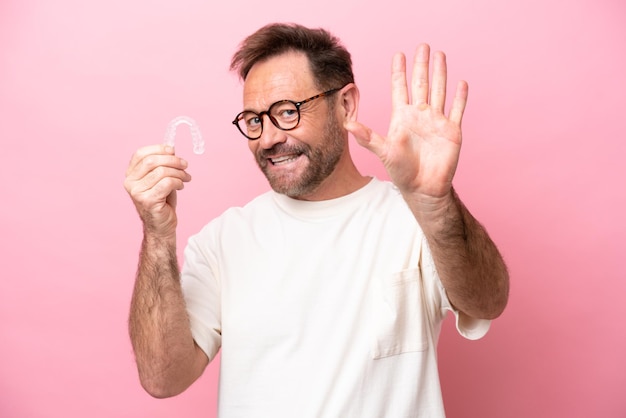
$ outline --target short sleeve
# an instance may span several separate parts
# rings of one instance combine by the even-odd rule
[[[455,317],[456,328],[460,335],[469,340],[476,340],[485,336],[489,329],[491,322],[490,320],[474,318],[467,315],[459,311],[452,306],[449,301],[446,294],[445,289],[441,285],[442,299],[444,302],[444,309],[453,313]]]
[[[430,288],[430,292],[425,292],[430,294],[431,299],[439,302],[439,306],[434,308],[442,317],[448,312],[452,312],[455,316],[456,328],[460,335],[469,340],[476,340],[485,336],[489,329],[491,322],[490,320],[474,318],[467,315],[453,307],[448,298],[447,293],[440,279],[426,239],[424,238],[422,244],[420,261],[422,270],[423,277],[425,277]]]
[[[210,249],[210,241],[209,226],[190,238],[184,252],[184,263],[181,278],[182,289],[190,321],[192,335],[195,341],[211,361],[216,356],[221,346],[221,290],[215,254]]]

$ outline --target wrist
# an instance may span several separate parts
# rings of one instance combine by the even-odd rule
[[[148,248],[155,249],[161,249],[169,251],[175,251],[176,247],[176,235],[175,230],[170,233],[157,232],[149,229],[144,229],[143,240],[143,246]]]
[[[407,202],[413,213],[419,221],[433,221],[442,218],[445,214],[449,212],[451,208],[455,207],[458,198],[452,187],[446,193],[439,196],[428,195],[421,193],[402,193],[405,200]]]

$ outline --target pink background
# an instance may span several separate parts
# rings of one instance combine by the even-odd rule
[[[187,128],[181,126],[177,151],[189,159],[194,180],[179,196],[181,250],[188,236],[229,206],[243,204],[268,187],[252,160],[244,140],[229,123],[241,107],[241,85],[228,70],[229,58],[242,38],[270,21],[291,21],[332,29],[352,52],[362,97],[360,119],[384,134],[389,118],[389,68],[394,51],[410,54],[422,40],[448,53],[451,83],[463,78],[470,82],[470,100],[464,123],[464,147],[455,185],[471,210],[487,226],[509,264],[512,282],[510,304],[486,338],[475,343],[461,339],[447,319],[439,348],[443,389],[449,417],[626,417],[626,332],[621,320],[626,315],[625,192],[626,9],[622,0],[566,0],[312,1],[221,2],[193,0],[164,1],[4,0],[0,1],[0,177],[3,185],[0,212],[0,417],[215,417],[217,363],[188,392],[174,399],[153,400],[140,387],[125,326],[141,234],[140,222],[122,186],[127,161],[138,146],[162,141],[167,123],[178,114],[195,117],[207,141],[207,153],[193,156]],[[375,157],[353,146],[361,170],[385,178],[385,174]]]

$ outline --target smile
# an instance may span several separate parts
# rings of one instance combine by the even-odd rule
[[[269,158],[269,160],[272,164],[276,166],[278,165],[282,165],[290,163],[296,160],[300,157],[301,154],[289,154],[291,155],[287,155],[273,158]]]

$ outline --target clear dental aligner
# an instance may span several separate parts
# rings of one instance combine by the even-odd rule
[[[204,153],[205,147],[204,141],[201,134],[198,126],[194,120],[186,116],[180,116],[175,118],[168,124],[165,136],[165,140],[164,144],[174,147],[175,145],[175,141],[177,126],[181,124],[189,125],[193,143],[193,152],[196,154],[200,154]]]

